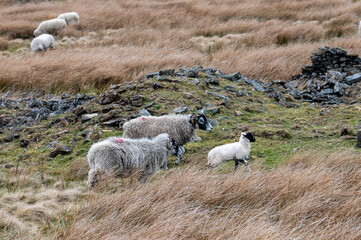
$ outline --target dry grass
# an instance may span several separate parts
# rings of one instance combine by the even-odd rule
[[[240,71],[251,78],[257,78],[267,81],[278,79],[288,80],[294,75],[300,73],[301,67],[309,62],[310,52],[316,50],[317,46],[328,45],[346,48],[353,54],[360,54],[361,43],[357,33],[359,17],[361,13],[361,2],[345,0],[337,1],[322,0],[292,1],[287,0],[269,1],[265,0],[225,1],[204,0],[198,1],[182,0],[170,1],[123,1],[80,0],[74,1],[29,2],[21,5],[13,1],[0,1],[0,52],[0,70],[3,74],[0,79],[0,88],[4,90],[11,89],[30,89],[50,91],[69,91],[73,92],[95,88],[102,89],[113,83],[129,80],[136,80],[148,72],[153,72],[163,68],[175,68],[199,64],[220,69],[226,72]],[[10,49],[9,42],[17,38],[32,39],[31,34],[41,21],[54,18],[59,14],[68,11],[77,11],[81,19],[79,24],[69,26],[57,39],[57,46],[54,51],[49,51],[44,54],[34,54],[24,50],[22,46]]]
[[[165,174],[147,185],[124,189],[113,194],[93,193],[88,202],[80,209],[66,234],[64,239],[231,239],[361,239],[361,162],[357,153],[347,152],[339,152],[328,155],[309,153],[296,156],[284,165],[269,171],[259,168],[250,173],[240,171],[236,174],[216,175],[212,172],[198,170],[194,168],[182,169]]]

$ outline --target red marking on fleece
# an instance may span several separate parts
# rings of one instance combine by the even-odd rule
[[[114,137],[113,142],[119,143],[122,143],[124,140],[121,138],[115,138]]]
[[[145,117],[140,117],[142,118],[140,119],[144,121],[145,119]]]

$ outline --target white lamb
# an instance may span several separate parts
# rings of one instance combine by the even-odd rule
[[[222,163],[226,161],[235,160],[235,171],[238,167],[239,163],[244,163],[247,168],[249,172],[250,170],[247,159],[248,160],[251,147],[250,142],[255,142],[255,138],[253,134],[249,132],[243,132],[240,137],[239,142],[231,143],[215,147],[208,154],[208,167],[216,167]]]
[[[32,51],[36,52],[39,51],[45,51],[49,48],[53,48],[54,46],[54,39],[52,35],[48,34],[43,34],[33,39],[30,46]]]
[[[67,25],[72,24],[70,23],[75,23],[79,22],[79,15],[75,12],[67,12],[69,13],[65,13],[61,14],[56,18],[65,20]]]
[[[61,32],[67,25],[65,20],[61,19],[50,19],[52,20],[43,21],[43,22],[39,24],[38,28],[33,32],[34,36],[39,36],[39,35],[47,33],[48,34],[57,34]]]

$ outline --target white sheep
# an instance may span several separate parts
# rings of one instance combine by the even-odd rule
[[[190,141],[195,134],[195,129],[197,128],[208,131],[212,130],[212,126],[209,122],[205,115],[201,114],[202,115],[178,115],[173,114],[156,117],[154,116],[144,116],[131,120],[127,122],[123,125],[123,137],[128,138],[136,139],[141,138],[151,138],[160,134],[164,133],[168,133],[171,138],[174,139],[178,146],[176,153],[178,158],[175,164],[179,164],[182,158],[184,151],[183,145]]]
[[[79,15],[75,12],[67,12],[69,13],[65,13],[61,14],[56,18],[65,20],[67,25],[72,24],[70,23],[75,23],[79,22]]]
[[[45,51],[49,48],[53,48],[54,46],[54,39],[52,35],[48,34],[41,34],[41,35],[33,39],[30,45],[32,51],[36,52],[39,51]]]
[[[39,36],[39,35],[47,33],[48,34],[57,34],[61,32],[66,26],[67,25],[65,20],[61,19],[50,19],[52,20],[43,21],[43,22],[39,24],[38,28],[33,32],[34,36]]]
[[[250,150],[251,150],[251,146],[250,142],[255,142],[255,138],[253,134],[249,132],[243,132],[240,137],[239,142],[231,143],[215,147],[208,154],[208,159],[207,157],[209,167],[216,167],[223,162],[231,160],[235,160],[235,171],[238,167],[239,163],[244,163],[247,168],[249,172],[250,170],[247,159],[248,161]]]
[[[139,170],[141,174],[139,181],[146,182],[148,177],[153,174],[161,168],[167,160],[168,156],[173,153],[175,147],[168,134],[161,134],[151,139],[138,139],[114,138],[109,138],[100,142],[93,144],[88,153],[87,157],[90,168],[87,185],[93,187],[97,180],[98,175],[107,172],[112,172],[116,174],[116,176],[125,177],[133,170]]]

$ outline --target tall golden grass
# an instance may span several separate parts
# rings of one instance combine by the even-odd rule
[[[32,32],[41,21],[57,17],[61,12],[76,11],[80,16],[80,22],[67,28],[57,39],[56,49],[42,54],[12,50],[10,54],[0,54],[0,89],[56,91],[67,91],[74,92],[94,87],[102,89],[113,83],[117,83],[126,80],[135,80],[146,73],[157,71],[161,68],[175,68],[196,65],[201,65],[220,69],[226,72],[239,71],[251,78],[258,78],[264,81],[279,79],[288,80],[294,75],[300,73],[301,67],[309,62],[310,52],[316,50],[318,46],[326,45],[343,47],[354,54],[360,54],[361,42],[357,33],[361,6],[361,1],[337,0],[309,0],[305,1],[287,0],[270,1],[266,0],[221,1],[207,0],[194,1],[186,0],[166,1],[150,0],[130,1],[120,0],[108,1],[90,0],[38,2],[34,1],[24,4],[13,1],[0,1],[0,51],[6,51],[9,41],[16,38],[32,39]],[[61,45],[62,37],[73,37],[77,39],[91,35],[91,40],[73,45]],[[121,29],[120,34],[104,35],[106,29]],[[202,43],[193,40],[198,37],[203,37]],[[215,44],[214,37],[219,38]]]
[[[250,173],[240,171],[234,174],[218,175],[210,171],[203,171],[192,167],[170,172],[145,185],[124,189],[112,194],[104,192],[91,194],[87,203],[79,209],[67,232],[58,238],[73,239],[263,239],[361,239],[361,164],[359,154],[350,152],[338,152],[333,154],[308,153],[292,157],[288,163],[272,170],[256,169]]]

